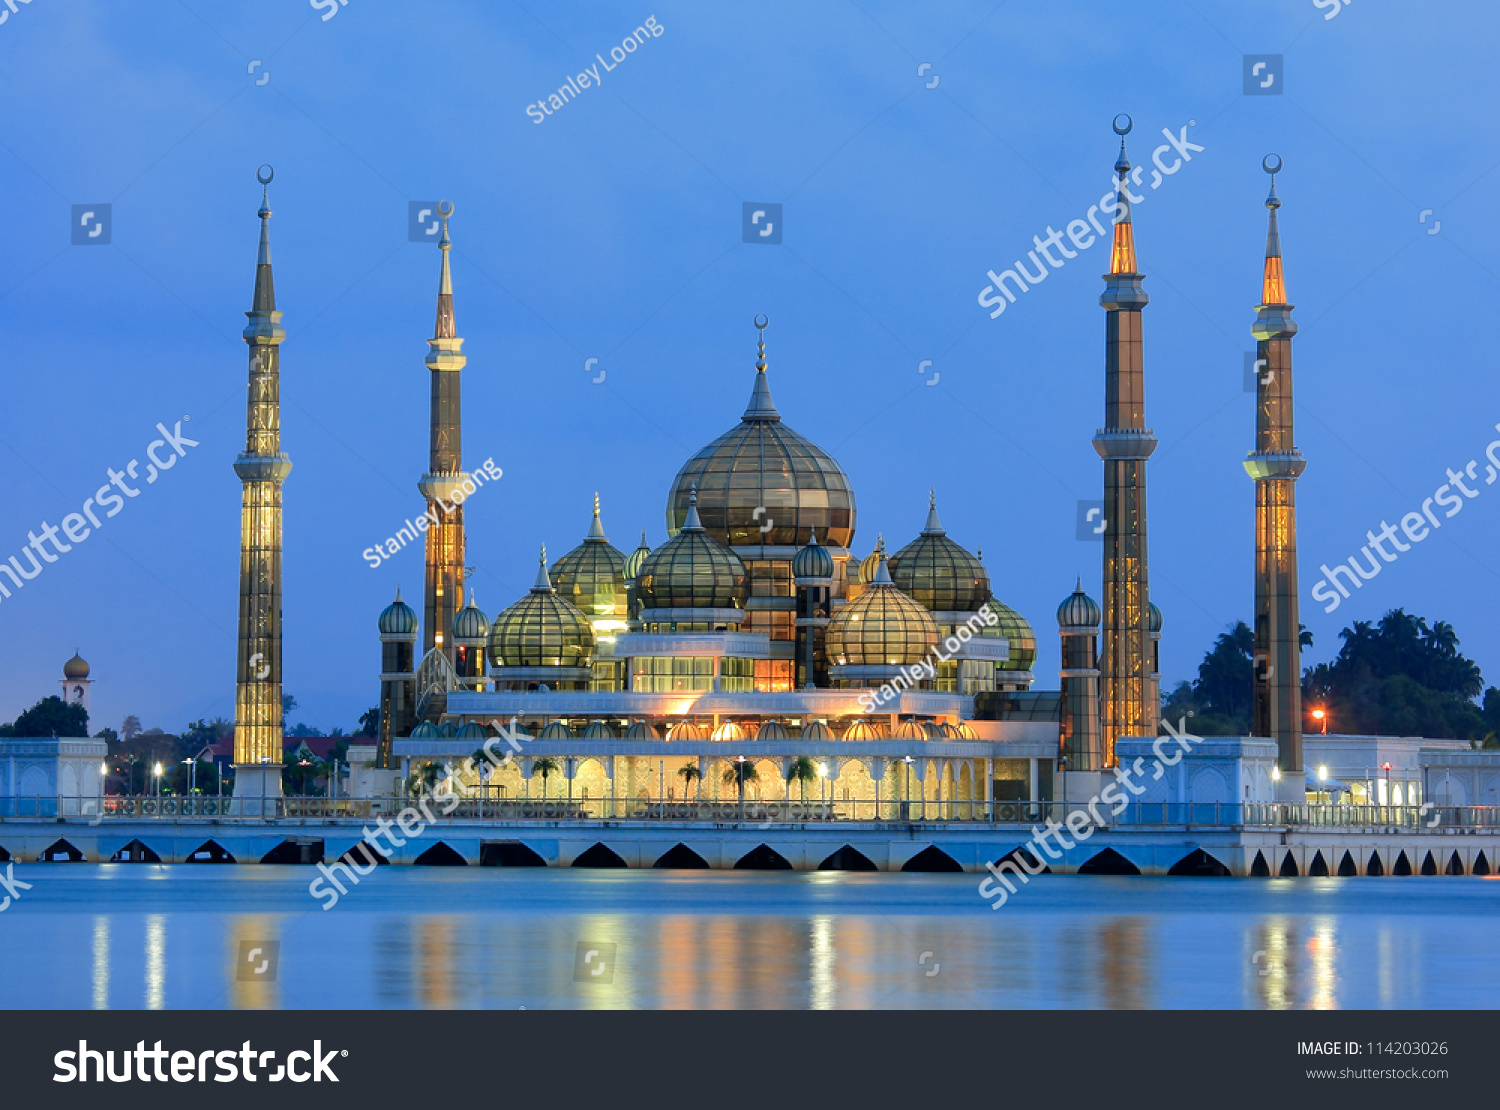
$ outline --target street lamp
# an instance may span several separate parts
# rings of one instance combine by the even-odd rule
[[[153,769],[154,783],[154,795],[160,797],[161,777],[163,773],[163,764],[158,760],[154,765]]]
[[[829,807],[826,787],[827,783],[827,767],[826,762],[820,761],[817,765],[817,774],[820,780],[820,796],[824,802],[825,812],[825,820]]]
[[[191,758],[186,758],[181,761],[188,769],[188,778],[187,791],[189,795],[195,793],[195,760]]]
[[[1320,765],[1317,770],[1317,773],[1320,785],[1320,793],[1324,794],[1324,801],[1327,802],[1327,790],[1326,786],[1328,773],[1326,765]]]
[[[1315,720],[1321,723],[1321,734],[1327,735],[1327,712],[1322,708],[1317,708],[1312,710],[1311,715]]]

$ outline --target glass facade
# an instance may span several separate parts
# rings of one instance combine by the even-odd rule
[[[804,546],[815,531],[821,544],[847,549],[853,538],[856,514],[855,498],[847,477],[832,457],[775,418],[747,418],[701,450],[685,464],[672,485],[667,512],[668,530],[675,535],[687,517],[690,486],[697,485],[699,514],[708,533],[724,546]]]
[[[750,560],[746,563],[751,577],[750,597],[771,597],[790,598],[794,596],[791,565],[790,561],[776,560]]]
[[[605,541],[588,540],[555,561],[550,569],[550,576],[557,593],[591,618],[609,618],[626,619],[626,602],[623,554]]]
[[[649,556],[642,565],[636,587],[637,599],[642,609],[686,608],[691,609],[726,609],[743,607],[746,596],[746,567],[738,557],[700,531],[681,532]]]
[[[793,641],[795,637],[795,610],[750,609],[746,613],[742,630],[766,634],[773,641]]]
[[[678,658],[659,657],[638,657],[631,660],[631,690],[647,692],[704,691],[713,689],[714,658],[710,657]]]
[[[921,661],[937,642],[938,629],[930,614],[895,587],[888,585],[871,585],[855,600],[844,607],[832,618],[826,632],[826,648],[831,664],[841,666],[901,666]]]
[[[790,660],[753,660],[754,668],[754,691],[759,692],[791,692],[794,688],[794,662]]]
[[[589,622],[579,610],[550,591],[534,590],[523,599],[501,612],[492,623],[488,644],[488,654],[491,667],[538,667],[542,666],[587,667],[592,664],[596,645],[594,634]]]
[[[888,567],[893,582],[905,593],[930,611],[956,611],[971,612],[977,610],[991,594],[987,572],[977,558],[945,535],[925,533],[890,557]]]

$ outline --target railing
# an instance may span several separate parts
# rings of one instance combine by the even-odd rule
[[[1085,820],[1090,827],[1317,828],[1434,834],[1500,829],[1500,806],[1380,806],[1266,803],[1131,803],[1116,816],[1107,805],[1080,802],[852,799],[783,799],[569,798],[461,797],[438,794],[423,800],[413,795],[368,798],[164,796],[48,797],[0,798],[0,820],[77,818],[83,821],[208,819],[227,822],[271,820],[367,820],[411,809],[427,820],[533,821],[544,822],[605,821],[747,824],[861,823],[1031,826]]]

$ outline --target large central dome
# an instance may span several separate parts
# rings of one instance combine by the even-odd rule
[[[697,510],[707,534],[729,548],[760,545],[800,547],[809,543],[815,531],[827,547],[848,548],[854,536],[856,520],[855,498],[846,474],[828,454],[783,423],[769,392],[762,344],[751,400],[739,424],[696,453],[681,469],[672,485],[667,510],[668,533],[675,536],[687,518],[690,489],[697,487]]]

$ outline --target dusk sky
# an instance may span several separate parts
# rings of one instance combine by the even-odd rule
[[[491,616],[528,589],[542,542],[555,558],[583,538],[597,490],[608,535],[621,550],[664,541],[666,492],[683,461],[738,420],[752,388],[756,313],[766,313],[770,385],[784,420],[840,461],[858,494],[857,554],[883,532],[892,551],[920,531],[931,486],[950,537],[984,554],[995,592],[1038,631],[1037,689],[1057,688],[1056,608],[1079,576],[1097,599],[1102,549],[1074,537],[1078,501],[1101,498],[1102,466],[1089,441],[1102,419],[1106,246],[1094,242],[992,319],[976,300],[990,279],[1109,191],[1118,112],[1135,118],[1127,149],[1147,180],[1132,219],[1145,287],[1146,418],[1161,441],[1148,467],[1152,598],[1164,612],[1163,687],[1192,676],[1215,635],[1251,615],[1254,487],[1240,465],[1254,438],[1254,398],[1243,387],[1266,235],[1264,155],[1276,151],[1288,296],[1294,304],[1302,618],[1316,638],[1304,664],[1332,658],[1341,628],[1397,607],[1454,623],[1463,649],[1499,684],[1500,485],[1486,485],[1486,447],[1500,438],[1493,307],[1500,292],[1500,232],[1485,206],[1500,184],[1495,4],[1408,5],[1391,0],[1155,3],[773,3],[394,3],[377,0],[35,0],[0,10],[0,68],[9,101],[0,126],[0,334],[6,359],[0,425],[0,560],[20,554],[31,532],[72,512],[176,421],[197,446],[0,606],[0,722],[59,689],[62,662],[77,648],[94,668],[92,732],[134,713],[150,728],[233,714],[240,485],[230,465],[244,446],[246,346],[262,163],[273,164],[271,237],[280,310],[283,447],[295,465],[285,485],[285,687],[300,703],[287,722],[350,729],[378,697],[377,616],[399,585],[415,604],[422,590],[420,546],[372,569],[360,554],[424,508],[415,483],[427,466],[428,370],[440,252],[407,236],[409,201],[451,199],[455,313],[469,363],[463,373],[464,463],[504,469],[465,508],[472,587]],[[1385,521],[1396,526],[1473,459],[1476,496],[1329,615],[1309,596],[1323,565],[1349,559]],[[744,202],[783,205],[780,244],[742,242]],[[1282,55],[1282,96],[1243,93],[1244,55]],[[69,245],[74,205],[110,205],[109,244]],[[1163,129],[1204,148],[1150,189]],[[600,80],[538,123],[526,109],[593,66]],[[651,15],[663,32],[616,64],[609,52]]]

